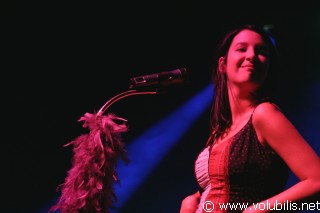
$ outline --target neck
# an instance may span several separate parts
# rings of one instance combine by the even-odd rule
[[[254,107],[254,100],[250,92],[253,90],[247,91],[243,89],[241,90],[240,91],[239,87],[232,86],[228,86],[228,90],[229,100],[232,118],[232,123],[234,123],[241,119],[250,113],[250,115]]]

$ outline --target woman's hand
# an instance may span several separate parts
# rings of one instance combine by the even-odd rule
[[[200,193],[198,190],[197,192],[184,198],[181,204],[180,213],[195,213],[199,203],[200,197]]]

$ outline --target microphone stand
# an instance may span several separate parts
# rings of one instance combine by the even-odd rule
[[[115,182],[119,183],[116,170],[116,165],[120,156],[126,163],[130,163],[127,157],[127,153],[122,142],[121,133],[126,132],[128,129],[125,119],[119,117],[111,113],[103,115],[110,106],[123,98],[135,95],[159,94],[159,90],[150,90],[140,91],[133,89],[123,92],[111,98],[101,107],[97,113],[86,113],[77,121],[84,121],[83,127],[90,128],[90,133],[81,135],[64,146],[73,145],[72,167],[68,172],[64,182],[57,187],[61,191],[61,195],[57,203],[50,208],[49,213],[59,209],[63,213],[80,211],[84,213],[98,212],[99,213],[107,213],[116,201],[116,196],[113,185]]]
[[[79,136],[64,146],[73,145],[72,167],[68,172],[63,184],[59,185],[57,189],[61,191],[61,195],[57,203],[50,208],[49,213],[60,209],[61,213],[79,212],[86,213],[96,212],[99,213],[108,213],[110,209],[117,200],[113,185],[115,182],[119,182],[117,175],[116,168],[117,162],[120,157],[128,164],[129,160],[127,157],[127,153],[122,142],[121,133],[128,131],[127,120],[110,113],[104,114],[109,107],[116,102],[126,97],[137,95],[153,95],[165,91],[167,85],[182,82],[186,73],[186,68],[181,68],[172,71],[137,77],[130,79],[131,83],[128,90],[116,95],[110,99],[95,113],[85,113],[78,121],[85,122],[82,126],[90,129],[90,132]],[[152,86],[146,88],[143,86]],[[140,90],[136,89],[138,86]]]

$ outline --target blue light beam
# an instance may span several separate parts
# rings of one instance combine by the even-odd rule
[[[212,83],[210,84],[170,115],[162,120],[133,141],[126,147],[126,148],[130,162],[127,166],[123,161],[118,161],[117,169],[118,177],[121,183],[115,185],[115,192],[117,197],[117,201],[115,205],[115,209],[111,209],[111,213],[116,213],[125,203],[136,189],[143,183],[146,178],[155,168],[170,150],[181,138],[192,125],[195,121],[207,108],[212,103],[213,89]]]

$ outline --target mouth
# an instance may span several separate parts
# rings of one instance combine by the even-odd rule
[[[242,66],[241,68],[246,70],[248,71],[252,71],[256,68],[255,67],[251,65],[246,65],[248,66]]]
[[[248,64],[240,66],[243,68],[248,68],[246,67],[250,68],[254,68],[254,65],[252,64]]]

